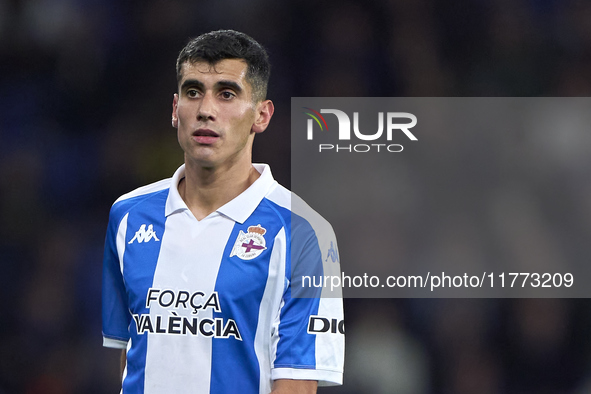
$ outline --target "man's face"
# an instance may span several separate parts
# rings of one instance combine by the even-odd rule
[[[185,162],[192,161],[199,166],[212,168],[221,167],[230,167],[235,164],[250,163],[252,142],[256,132],[264,131],[252,126],[259,120],[260,103],[253,102],[251,85],[246,80],[247,64],[241,59],[224,59],[212,66],[205,62],[186,63],[182,64],[182,78],[179,84],[179,92],[174,96],[172,119],[173,126],[177,128],[179,143],[185,153]]]

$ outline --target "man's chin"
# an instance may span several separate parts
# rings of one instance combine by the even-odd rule
[[[185,164],[188,165],[203,168],[214,168],[218,166],[218,162],[213,155],[191,155],[185,154]]]

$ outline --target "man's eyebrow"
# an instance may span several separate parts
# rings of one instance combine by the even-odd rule
[[[233,81],[229,80],[223,80],[216,82],[215,86],[217,89],[226,88],[231,88],[238,93],[242,93],[243,89],[239,84]],[[180,89],[181,91],[189,87],[196,87],[200,89],[204,89],[204,83],[196,79],[187,79],[181,84]]]
[[[196,87],[202,89],[204,86],[202,82],[198,80],[194,79],[186,79],[182,84],[180,88],[181,91],[188,87]]]
[[[230,88],[237,92],[238,93],[242,93],[243,89],[240,85],[233,81],[227,80],[221,80],[216,83],[216,87],[219,88]]]

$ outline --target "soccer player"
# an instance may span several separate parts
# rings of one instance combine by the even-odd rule
[[[338,252],[332,228],[323,218],[274,180],[267,165],[251,163],[253,137],[266,129],[274,112],[273,103],[265,98],[270,70],[266,51],[253,39],[239,32],[224,30],[204,34],[189,42],[177,59],[178,90],[172,101],[172,126],[177,129],[179,143],[184,153],[184,164],[170,178],[137,189],[120,197],[111,208],[105,246],[103,274],[103,346],[123,349],[122,394],[141,393],[315,393],[317,385],[342,384],[344,349],[342,298],[326,297],[327,289],[305,289],[303,276],[339,274]]]

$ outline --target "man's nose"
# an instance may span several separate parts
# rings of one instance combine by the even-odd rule
[[[200,104],[198,108],[197,119],[201,121],[211,120],[215,120],[216,109],[215,100],[211,92],[206,92],[202,98]]]

